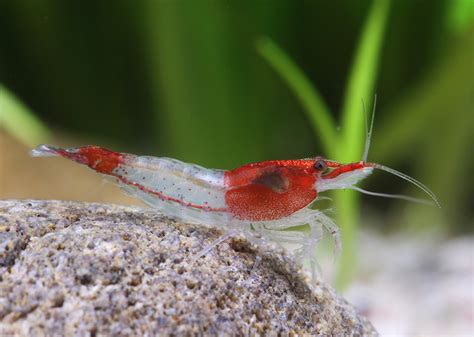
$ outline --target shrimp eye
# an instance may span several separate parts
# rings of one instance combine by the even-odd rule
[[[315,170],[322,172],[326,171],[327,170],[327,166],[324,160],[317,160],[314,164],[314,165]]]

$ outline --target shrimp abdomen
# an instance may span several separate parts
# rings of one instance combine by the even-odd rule
[[[162,208],[166,205],[173,204],[181,205],[178,209],[189,208],[214,212],[226,212],[224,185],[224,173],[220,170],[207,169],[197,165],[188,164],[174,159],[166,158],[142,156],[115,152],[95,146],[87,146],[67,149],[63,149],[47,145],[41,145],[32,151],[33,156],[61,156],[88,166],[99,173],[106,175],[125,190],[127,194],[138,197],[153,207]]]

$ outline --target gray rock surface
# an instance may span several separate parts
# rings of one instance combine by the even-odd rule
[[[0,335],[31,336],[133,336],[172,335],[176,336],[213,335],[233,336],[258,335],[376,335],[371,324],[350,305],[325,284],[308,285],[307,280],[289,256],[271,246],[255,247],[242,238],[234,238],[223,243],[195,263],[191,263],[193,255],[222,234],[219,230],[179,223],[150,210],[106,205],[53,201],[0,201]],[[255,265],[257,256],[261,256],[261,262]]]

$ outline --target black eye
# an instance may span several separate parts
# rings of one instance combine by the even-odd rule
[[[317,160],[314,165],[315,170],[319,171],[321,172],[326,171],[327,167],[326,162],[325,164],[324,160]]]

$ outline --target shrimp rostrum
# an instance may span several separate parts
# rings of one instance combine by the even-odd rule
[[[204,255],[219,243],[236,234],[242,234],[252,242],[257,243],[267,239],[283,243],[295,244],[297,248],[297,255],[309,258],[314,277],[315,265],[313,250],[322,237],[325,229],[334,237],[336,249],[340,250],[341,242],[338,227],[323,211],[313,208],[313,204],[322,192],[335,189],[352,189],[383,196],[388,195],[369,192],[354,186],[361,180],[371,174],[374,169],[385,170],[415,184],[427,193],[437,202],[433,193],[426,187],[417,181],[397,171],[378,164],[361,161],[345,164],[319,157],[295,160],[274,160],[248,164],[232,170],[222,170],[210,169],[168,158],[153,157],[114,152],[97,146],[88,146],[64,149],[48,145],[41,145],[32,151],[32,156],[60,156],[87,166],[115,182],[127,193],[142,200],[153,208],[165,214],[188,223],[203,224],[222,228],[226,231],[222,237],[200,251],[196,257]],[[309,225],[309,233],[290,229],[301,225]]]

